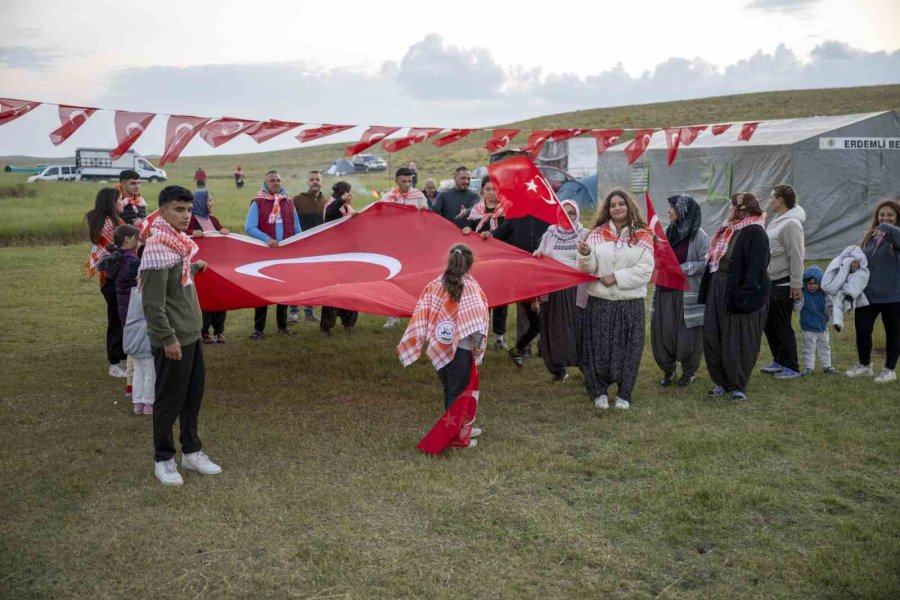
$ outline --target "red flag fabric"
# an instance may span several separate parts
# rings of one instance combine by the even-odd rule
[[[750,140],[760,123],[761,122],[750,122],[742,125],[741,132],[738,139],[742,141],[750,141]]]
[[[354,128],[356,125],[343,125],[325,124],[318,127],[305,130],[296,136],[296,139],[302,143],[311,141],[328,136]]]
[[[411,315],[422,289],[446,268],[446,253],[455,243],[466,242],[476,254],[472,274],[481,284],[492,307],[505,305],[576,285],[593,278],[555,261],[541,260],[498,240],[463,235],[455,225],[432,212],[392,203],[377,202],[361,210],[356,216],[331,222],[287,239],[274,249],[250,237],[233,233],[226,236],[210,233],[196,239],[199,249],[198,257],[208,262],[209,269],[197,275],[197,289],[203,310],[230,310],[276,304],[330,306],[374,314],[402,317]]]
[[[258,121],[247,120],[226,117],[206,123],[200,130],[199,134],[201,138],[213,147],[218,147],[239,135],[258,125]]]
[[[475,129],[451,129],[447,134],[431,143],[436,147],[442,147],[448,145],[466,137],[475,131]]]
[[[544,144],[549,140],[551,135],[556,131],[552,130],[534,130],[529,136],[523,149],[523,150],[527,152],[532,159],[537,159]]]
[[[522,130],[518,129],[494,129],[491,134],[491,138],[486,143],[484,147],[489,152],[495,152],[509,145],[510,141]]]
[[[406,136],[395,140],[384,140],[381,147],[388,152],[395,152],[425,141],[430,138],[440,133],[444,129],[440,128],[410,128]]]
[[[345,157],[351,157],[364,151],[400,129],[400,127],[370,126],[363,134],[359,142],[355,144],[345,147]]]
[[[170,162],[175,162],[182,151],[191,140],[203,127],[207,123],[209,119],[205,117],[199,117],[179,115],[171,115],[167,123],[165,148],[159,163],[162,166]]]
[[[472,427],[476,416],[480,387],[478,371],[473,359],[471,367],[469,382],[466,388],[426,435],[418,443],[417,448],[426,453],[435,455],[441,453],[449,447],[468,447],[470,443]]]
[[[629,165],[633,164],[645,151],[649,146],[651,138],[656,130],[652,129],[635,130],[635,137],[624,150]]]
[[[668,151],[668,166],[671,167],[677,154],[680,142],[681,128],[665,128],[664,130]]]
[[[527,156],[516,156],[516,157],[489,165],[488,170],[496,189],[497,196],[503,209],[503,214],[508,218],[513,218],[531,215],[545,222],[570,228],[572,225],[553,189],[540,173],[532,161]]]
[[[40,102],[27,101],[14,99],[0,98],[0,125],[3,125],[20,117],[29,112],[40,105]]]
[[[726,131],[731,127],[731,124],[721,124],[719,125],[713,125],[711,128],[711,133],[715,136],[720,135]]]
[[[560,129],[554,130],[550,136],[551,141],[559,142],[568,140],[580,136],[588,130],[574,128],[572,129]]]
[[[655,236],[654,251],[655,266],[651,281],[655,284],[670,288],[684,291],[688,291],[688,284],[685,276],[655,212],[649,192],[645,190],[646,209],[649,226],[653,231]]]
[[[123,111],[117,111],[114,118],[114,123],[118,145],[109,153],[111,158],[115,160],[125,154],[142,134],[156,115],[155,113],[147,113]]]
[[[85,123],[86,121],[97,109],[88,107],[61,105],[57,108],[59,109],[60,127],[50,133],[50,141],[55,145],[59,145],[67,139]]]
[[[617,143],[624,130],[622,129],[611,129],[607,130],[591,130],[588,132],[596,141],[598,156],[603,154],[610,147]]]
[[[689,126],[680,128],[679,137],[679,141],[681,145],[688,146],[693,143],[701,132],[707,129],[707,126]]]
[[[294,122],[289,122],[272,119],[266,121],[258,122],[243,132],[253,139],[257,143],[261,143],[301,126],[304,123]]]

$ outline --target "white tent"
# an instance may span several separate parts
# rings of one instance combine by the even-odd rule
[[[672,167],[668,167],[666,140],[663,132],[654,133],[648,150],[630,167],[623,152],[627,142],[611,148],[598,159],[599,198],[615,187],[624,187],[638,194],[648,187],[657,213],[662,217],[668,208],[666,198],[677,193],[689,193],[699,202],[703,211],[704,228],[710,235],[726,216],[730,195],[737,192],[754,192],[764,206],[773,186],[782,183],[792,184],[807,215],[805,226],[807,259],[830,259],[848,245],[858,244],[880,198],[900,196],[900,115],[893,112],[762,121],[749,142],[738,141],[741,125],[735,125],[719,136],[713,136],[710,130],[703,131],[690,146],[681,146]]]

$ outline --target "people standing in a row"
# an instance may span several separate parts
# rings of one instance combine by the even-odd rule
[[[767,271],[769,262],[769,239],[764,228],[765,216],[755,195],[751,193],[737,193],[732,196],[729,217],[713,236],[707,254],[708,263],[698,292],[698,302],[705,305],[703,328],[704,354],[708,371],[715,385],[709,394],[718,398],[730,392],[732,400],[746,400],[747,383],[756,363],[766,321],[770,282]]]
[[[292,200],[285,195],[280,174],[275,169],[266,173],[263,187],[251,202],[245,224],[246,233],[272,247],[278,247],[281,242],[301,231],[299,219]],[[250,337],[254,340],[261,340],[264,336],[268,306],[255,308],[254,331]],[[287,305],[278,304],[276,308],[276,321],[278,333],[282,335],[294,335],[287,327]]]
[[[433,204],[432,210],[446,219],[454,223],[461,229],[468,225],[468,213],[480,200],[478,194],[470,190],[471,174],[468,168],[461,165],[454,170],[454,187],[439,193]]]
[[[352,205],[352,188],[350,184],[341,180],[332,187],[332,195],[326,207],[323,218],[326,223],[348,217],[353,216]],[[321,313],[320,330],[326,335],[330,336],[332,330],[335,326],[339,317],[346,333],[352,333],[358,321],[358,312],[329,306],[322,306]]]
[[[709,245],[708,236],[701,227],[702,217],[700,207],[691,195],[679,194],[668,198],[669,207],[668,212],[669,223],[665,233],[688,283],[688,291],[673,289],[657,284],[651,302],[651,347],[656,363],[663,372],[662,387],[670,386],[676,381],[676,365],[681,362],[682,374],[677,384],[682,387],[689,385],[695,380],[703,354],[703,324],[704,306],[698,303],[698,292],[707,261],[706,256]]]
[[[772,218],[766,228],[771,256],[768,271],[771,284],[765,333],[774,361],[761,369],[763,373],[772,374],[779,379],[790,379],[800,376],[796,338],[792,325],[794,303],[802,301],[802,293],[805,250],[803,224],[806,217],[805,211],[798,205],[795,191],[788,185],[777,185],[772,190],[768,205],[768,213]]]
[[[302,231],[307,231],[322,224],[324,220],[324,211],[328,200],[321,191],[322,183],[322,173],[316,170],[308,172],[307,191],[294,196],[293,201],[299,220]],[[305,306],[304,311],[304,320],[310,322],[316,322],[320,320],[315,315],[313,306]],[[290,305],[289,322],[299,322],[299,306]]]
[[[212,214],[214,206],[214,199],[208,191],[204,189],[193,192],[193,201],[191,219],[187,229],[188,233],[194,237],[201,237],[205,234],[216,232],[223,235],[227,235],[231,232],[222,226],[218,219]],[[203,323],[201,332],[203,344],[225,343],[224,329],[227,311],[202,311]]]
[[[869,305],[855,308],[856,341],[859,363],[845,374],[850,377],[873,376],[873,371],[871,359],[874,326],[880,314],[884,326],[886,346],[885,365],[873,381],[880,383],[896,381],[896,368],[900,352],[900,225],[900,200],[883,200],[876,208],[871,223],[860,244],[868,261],[869,280],[864,292]]]

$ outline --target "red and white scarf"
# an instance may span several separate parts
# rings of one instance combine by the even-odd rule
[[[503,214],[502,206],[498,203],[493,210],[493,212],[488,212],[486,205],[483,199],[471,209],[468,218],[470,220],[480,219],[478,223],[473,229],[479,232],[486,220],[490,220],[490,231],[496,230],[499,226],[499,219]]]
[[[726,221],[714,235],[710,243],[707,253],[708,264],[710,272],[713,273],[718,270],[720,261],[727,251],[730,242],[735,232],[752,225],[756,224],[764,226],[765,220],[765,214],[748,216],[736,222]]]
[[[198,246],[185,232],[179,232],[163,218],[158,218],[153,223],[151,227],[152,234],[146,243],[141,262],[140,271],[168,269],[181,262],[182,266],[182,273],[181,284],[186,287],[192,284],[190,263],[198,251]]]
[[[282,223],[281,204],[283,202],[290,202],[291,199],[281,194],[272,194],[260,189],[255,199],[262,200],[270,200],[273,202],[273,206],[268,218],[268,223],[272,224],[277,223]]]
[[[626,244],[630,246],[636,245],[652,252],[654,249],[654,236],[652,231],[648,228],[643,228],[632,231],[630,227],[624,227],[621,231],[617,232],[611,222],[607,222],[592,230],[585,240],[590,244],[599,243],[615,243],[617,248],[621,248]]]
[[[382,197],[382,201],[402,204],[412,206],[419,208],[427,207],[427,199],[423,193],[416,188],[411,188],[405,193],[401,192],[398,187],[393,189]]]
[[[115,227],[116,227],[108,216],[105,220],[99,236],[98,244],[94,244],[91,249],[88,262],[82,269],[83,272],[89,279],[98,274],[97,270],[97,266],[102,259],[111,253],[105,247],[113,243]],[[106,276],[102,271],[99,275],[101,285],[105,282]]]

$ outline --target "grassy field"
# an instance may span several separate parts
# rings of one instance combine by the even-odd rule
[[[251,342],[252,310],[231,311],[226,327],[229,343],[206,348],[207,384],[200,430],[205,449],[225,470],[215,478],[186,473],[183,488],[163,488],[153,476],[150,419],[132,416],[120,382],[107,376],[103,343],[105,309],[97,285],[79,274],[89,249],[81,222],[99,184],[43,184],[16,187],[25,177],[0,174],[0,418],[7,432],[0,440],[0,598],[406,598],[766,598],[891,599],[900,597],[900,387],[821,374],[785,383],[754,374],[743,404],[705,396],[712,385],[703,366],[698,383],[684,391],[663,389],[648,345],[630,412],[598,412],[590,404],[577,369],[566,384],[554,385],[536,357],[518,371],[504,354],[490,351],[483,364],[479,446],[433,458],[415,451],[415,444],[441,413],[441,385],[427,362],[402,370],[393,351],[402,331],[381,329],[383,318],[363,315],[357,333],[324,338],[311,324],[293,325],[296,337]],[[249,184],[239,193],[229,178],[236,158],[203,160],[224,226],[239,230],[262,171],[270,166],[281,168],[291,193],[303,189],[304,171],[314,165],[309,150],[241,157]],[[856,362],[852,318],[847,332],[832,337],[835,365],[842,370]],[[387,177],[376,174],[349,178],[360,192],[387,186]],[[170,171],[173,183],[187,184],[196,162],[185,158]],[[420,161],[421,176],[445,177],[443,162]],[[875,367],[884,361],[884,337],[879,323],[875,338]],[[146,184],[143,192],[152,204],[161,186]],[[771,360],[765,345],[759,362]],[[855,105],[839,112],[870,110]]]

